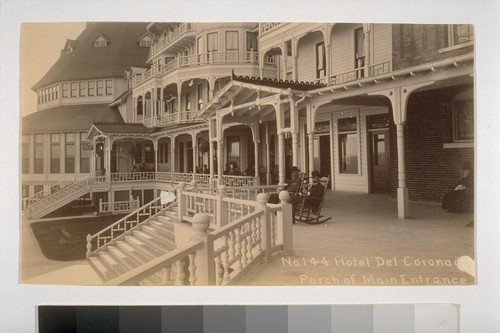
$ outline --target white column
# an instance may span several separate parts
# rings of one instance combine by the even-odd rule
[[[192,143],[193,159],[193,163],[192,167],[193,171],[193,179],[196,179],[196,168],[198,165],[197,157],[198,149],[197,144],[196,137],[198,133],[197,132],[193,132],[195,133],[192,133]]]
[[[409,216],[409,206],[408,189],[406,186],[405,158],[404,145],[404,123],[399,123],[401,124],[396,124],[397,130],[397,140],[398,162],[398,187],[397,191],[398,203],[398,217],[404,218]]]
[[[307,176],[310,176],[310,174],[314,169],[314,132],[310,133],[308,133],[308,146],[309,164],[309,175]]]
[[[279,176],[279,185],[285,184],[285,144],[284,133],[280,131],[278,134],[278,146]]]
[[[270,152],[269,133],[269,124],[270,123],[266,122],[265,127],[265,136],[266,140],[265,144],[266,148],[266,179],[267,185],[270,185],[272,183],[270,169],[271,166],[270,161]]]
[[[158,172],[158,140],[160,139],[157,139],[153,140],[154,160],[154,168],[155,172]]]
[[[298,166],[299,156],[298,146],[299,138],[299,133],[293,132],[292,135],[292,156],[293,166]]]
[[[170,170],[172,175],[172,179],[173,179],[173,175],[175,171],[175,138],[176,136],[174,135],[170,137],[171,148],[170,153]]]

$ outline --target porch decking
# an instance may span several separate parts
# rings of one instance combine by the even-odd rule
[[[440,205],[428,203],[410,203],[411,219],[401,219],[397,218],[397,201],[386,195],[350,193],[337,191],[327,193],[323,210],[324,215],[333,216],[332,220],[320,225],[295,224],[293,230],[293,240],[294,256],[277,256],[272,261],[258,265],[241,283],[245,285],[404,285],[422,285],[451,284],[474,284],[474,277],[457,269],[454,265],[450,267],[458,257],[467,256],[474,258],[474,228],[465,226],[473,221],[473,214],[454,214],[441,209]]]
[[[271,262],[259,264],[241,281],[240,285],[394,285],[403,285],[407,283],[415,285],[441,284],[451,280],[451,284],[473,284],[474,280],[472,276],[457,269],[454,265],[450,267],[446,265],[448,259],[452,264],[457,257],[466,256],[474,257],[474,228],[465,226],[473,220],[473,214],[455,214],[442,210],[439,205],[426,203],[410,203],[412,218],[404,220],[397,217],[397,202],[386,195],[365,194],[328,191],[323,208],[324,214],[334,218],[322,225],[309,225],[298,223],[293,226],[293,242],[294,254],[290,256],[276,255]],[[29,227],[29,222],[23,220],[23,232],[22,245],[23,249],[22,280],[27,283],[66,284],[100,284],[99,279],[92,276],[90,267],[83,262],[54,262],[43,257]],[[443,265],[437,266],[437,260],[442,260]]]

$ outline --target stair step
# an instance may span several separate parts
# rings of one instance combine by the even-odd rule
[[[165,229],[173,232],[174,230],[174,225],[173,221],[169,217],[161,216],[157,216],[157,217],[155,220],[151,221],[151,224],[154,224],[160,226]]]
[[[141,250],[141,249],[134,246],[128,242],[126,241],[117,241],[117,247],[121,249],[126,252],[130,256],[140,265],[142,263],[148,262],[150,260],[154,258],[152,257],[142,251]]]
[[[142,250],[140,251],[146,252],[151,256],[151,260],[170,251],[169,247],[163,246],[154,241],[152,238],[150,239],[145,238],[138,234],[141,233],[149,238],[149,235],[148,235],[143,232],[138,231],[133,233],[132,237],[136,237],[135,238],[140,243],[134,243],[135,244]],[[142,245],[138,244],[142,243]]]
[[[91,265],[98,275],[103,281],[107,281],[112,278],[113,278],[114,274],[113,275],[106,266],[100,261],[99,257],[90,257],[89,261]]]
[[[134,231],[132,235],[136,236],[142,241],[146,243],[150,246],[155,246],[159,250],[163,252],[164,246],[165,244],[163,243],[164,239],[163,239],[158,235],[152,235],[148,232],[142,228],[141,229],[141,230]]]
[[[106,251],[105,252],[101,252],[100,251],[99,256],[101,259],[103,264],[109,268],[114,274],[115,275],[114,277],[118,276],[126,272],[125,268],[113,257],[111,253],[110,253]]]
[[[173,232],[166,231],[156,226],[150,226],[152,225],[148,226],[144,226],[140,229],[142,230],[155,238],[163,244],[166,243],[171,243],[175,246],[175,236],[171,233]]]
[[[150,250],[147,246],[147,244],[136,237],[132,236],[126,236],[125,238],[126,242],[139,251],[148,261],[153,259],[157,257],[158,255],[157,253],[150,251]]]
[[[110,246],[109,245],[108,250],[113,256],[119,260],[119,263],[121,263],[125,265],[128,271],[129,270],[141,265],[141,262],[135,261],[131,253],[124,253],[122,250],[115,246]]]

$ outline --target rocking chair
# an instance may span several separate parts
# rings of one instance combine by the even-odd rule
[[[324,189],[323,193],[321,197],[303,196],[299,196],[295,198],[295,202],[293,206],[293,224],[297,221],[306,223],[311,224],[320,224],[325,222],[331,219],[333,217],[326,217],[321,215],[321,211],[325,196],[326,196],[327,187],[330,180],[330,175],[326,178],[321,178],[321,184],[323,185]]]

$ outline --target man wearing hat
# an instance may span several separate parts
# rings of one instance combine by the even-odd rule
[[[300,176],[300,171],[296,166],[292,166],[292,178],[288,183],[284,190],[288,191],[292,197],[291,200],[293,200],[293,195],[298,193],[300,189],[302,184],[302,180]],[[279,197],[277,193],[272,193],[268,200],[268,203],[273,203],[275,204],[280,202]]]

